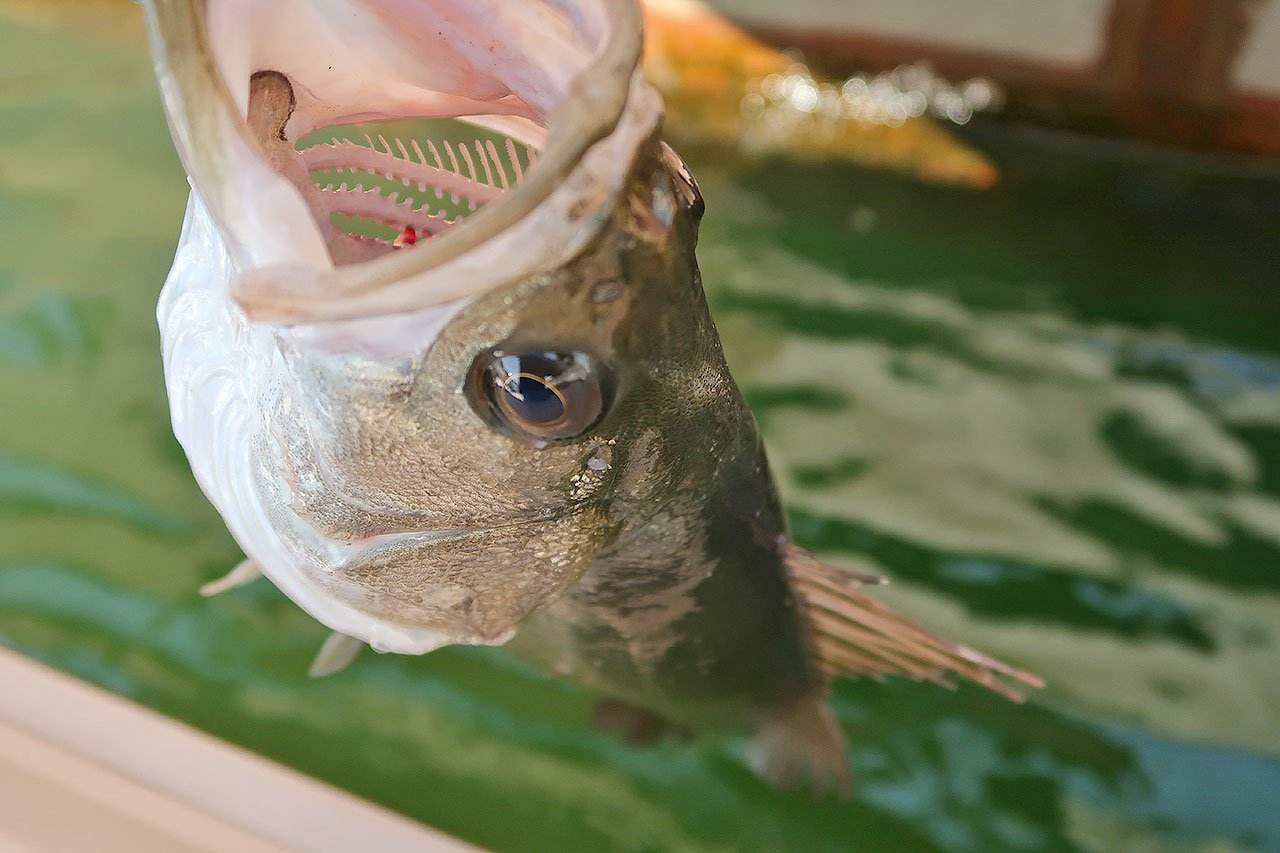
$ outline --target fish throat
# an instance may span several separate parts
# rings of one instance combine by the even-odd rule
[[[461,223],[465,217],[522,185],[539,157],[535,145],[461,121],[444,118],[321,126],[295,140],[291,135],[291,122],[297,103],[293,85],[283,73],[269,70],[255,73],[251,79],[247,122],[252,135],[275,170],[290,181],[305,202],[336,266],[361,262],[428,240]]]

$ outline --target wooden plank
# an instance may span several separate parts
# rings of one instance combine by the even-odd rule
[[[235,850],[239,853],[279,853],[283,849],[231,826],[6,723],[0,721],[0,843],[21,850],[126,850],[138,853]]]
[[[91,686],[0,647],[0,846],[26,851],[81,850],[233,850],[260,853],[282,849],[312,851],[381,850],[459,853],[477,848]]]

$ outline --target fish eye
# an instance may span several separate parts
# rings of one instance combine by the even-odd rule
[[[538,440],[556,440],[572,438],[584,433],[600,419],[604,406],[601,372],[591,357],[583,353],[550,351],[518,354],[492,351],[477,360],[477,367],[484,365],[479,379],[483,398],[491,415],[513,431]]]

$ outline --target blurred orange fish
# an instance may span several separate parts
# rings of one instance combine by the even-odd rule
[[[869,116],[850,109],[850,102],[841,98],[843,83],[810,73],[794,56],[764,44],[698,0],[645,0],[647,29],[644,68],[649,79],[662,91],[668,110],[667,134],[685,144],[739,145],[747,153],[781,152],[804,159],[838,160],[907,172],[925,181],[988,188],[998,179],[995,167],[985,157],[924,116]],[[790,88],[782,98],[768,88]]]

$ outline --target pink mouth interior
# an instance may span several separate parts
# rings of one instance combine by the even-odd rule
[[[536,161],[549,113],[565,95],[570,81],[590,65],[608,37],[609,21],[605,0],[417,0],[272,0],[209,0],[209,33],[224,78],[243,107],[250,127],[275,172],[286,179],[302,197],[335,265],[364,261],[427,240],[462,221],[468,213],[519,187]],[[405,120],[464,117],[506,130],[500,135],[455,121],[442,134],[438,121],[428,131]],[[308,145],[323,130],[333,131],[326,141]],[[366,138],[357,126],[379,124]]]

